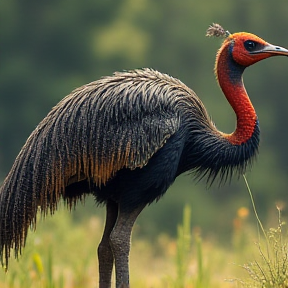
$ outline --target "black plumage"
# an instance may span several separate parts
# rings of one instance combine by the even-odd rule
[[[24,245],[28,227],[36,222],[38,207],[43,214],[54,212],[61,197],[67,200],[70,205],[87,193],[94,194],[98,202],[105,202],[109,199],[122,202],[126,210],[133,211],[135,207],[152,202],[163,194],[179,174],[191,170],[201,177],[206,174],[212,180],[220,173],[222,179],[229,177],[234,167],[243,172],[249,159],[256,153],[259,139],[258,130],[250,141],[253,145],[233,146],[220,135],[211,121],[202,103],[194,92],[177,79],[150,69],[118,73],[78,88],[60,102],[35,129],[20,152],[9,174],[2,185],[0,195],[0,221],[1,227],[0,248],[1,256],[7,266],[10,249],[14,248],[17,256]]]

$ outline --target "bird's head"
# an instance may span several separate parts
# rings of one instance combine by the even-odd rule
[[[206,36],[224,37],[225,39],[221,47],[218,52],[217,57],[217,62],[221,54],[226,58],[229,54],[235,62],[245,68],[261,60],[274,56],[281,55],[288,56],[288,50],[284,48],[279,46],[275,46],[269,43],[257,36],[253,34],[244,32],[240,32],[231,34],[223,29],[219,24],[213,24],[208,28]]]
[[[232,56],[235,62],[236,62],[242,66],[247,67],[261,60],[274,56],[281,55],[288,56],[288,50],[284,48],[279,46],[275,46],[269,43],[257,36],[253,34],[244,32],[237,33],[231,34],[224,40],[223,46],[228,46],[228,49],[230,49]]]

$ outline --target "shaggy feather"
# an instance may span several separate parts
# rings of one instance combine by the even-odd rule
[[[61,197],[67,200],[69,205],[75,204],[84,194],[94,187],[102,188],[123,169],[134,170],[143,168],[149,161],[175,133],[181,133],[184,148],[175,177],[181,173],[190,170],[200,177],[206,175],[211,183],[219,173],[222,181],[230,177],[234,169],[241,173],[245,170],[247,164],[256,152],[258,144],[258,134],[256,130],[254,140],[236,147],[223,138],[211,121],[204,106],[195,93],[180,81],[169,76],[149,69],[118,73],[83,86],[75,90],[56,105],[32,133],[16,159],[0,190],[0,257],[3,265],[7,267],[11,249],[15,250],[16,257],[20,254],[26,238],[29,225],[35,227],[38,208],[44,215],[54,212]],[[71,185],[87,181],[88,185],[82,192],[68,195],[66,193]],[[154,201],[160,195],[152,196],[146,202]]]

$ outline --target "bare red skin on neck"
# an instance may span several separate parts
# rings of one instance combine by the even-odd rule
[[[237,119],[237,124],[236,129],[233,133],[229,134],[222,133],[223,137],[225,137],[231,144],[236,145],[240,145],[246,142],[251,138],[254,131],[257,120],[257,116],[254,108],[250,100],[243,83],[242,78],[242,74],[236,73],[230,68],[232,68],[227,59],[231,57],[229,49],[230,44],[229,41],[225,41],[223,45],[220,49],[217,55],[216,62],[215,70],[218,81],[221,88],[223,92],[234,111],[236,115]],[[243,69],[244,72],[244,66]]]

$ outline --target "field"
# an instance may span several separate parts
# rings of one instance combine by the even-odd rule
[[[245,207],[239,209],[233,223],[233,233],[230,240],[224,245],[209,237],[201,237],[201,229],[196,227],[190,229],[190,209],[187,205],[183,211],[183,221],[177,228],[178,234],[177,239],[173,239],[164,234],[160,234],[157,238],[151,241],[137,235],[137,224],[134,229],[130,261],[131,287],[142,288],[146,287],[157,288],[198,288],[211,287],[215,288],[242,287],[286,287],[287,247],[279,211],[278,226],[265,233],[257,228],[256,221],[254,226],[248,223],[247,218],[256,216]],[[101,216],[93,217],[82,223],[72,223],[71,216],[74,212],[70,213],[62,206],[53,216],[42,221],[40,214],[36,232],[30,231],[26,246],[21,257],[18,261],[11,259],[8,272],[0,271],[0,288],[7,288],[42,288],[60,288],[97,287],[98,273],[96,249],[100,239],[103,227],[103,220]],[[85,209],[84,205],[79,209]]]

